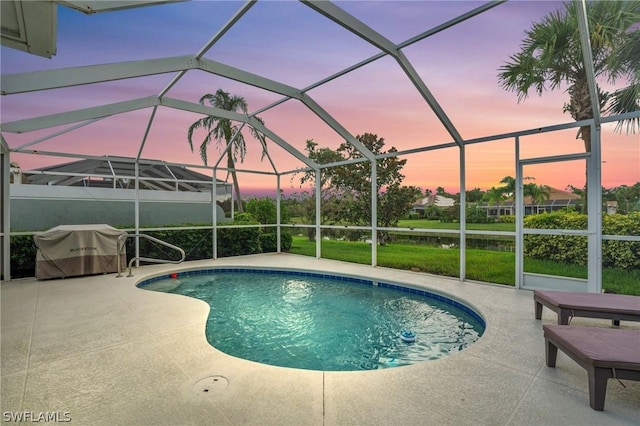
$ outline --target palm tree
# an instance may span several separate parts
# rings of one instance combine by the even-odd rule
[[[523,190],[523,196],[531,196],[531,205],[538,204],[550,198],[551,187],[545,185],[538,185],[534,183],[529,183],[524,185]]]
[[[492,187],[488,190],[487,190],[483,198],[487,201],[488,205],[487,210],[487,214],[488,214],[491,203],[496,203],[497,209],[497,216],[500,217],[500,205],[505,199],[505,187]]]
[[[522,51],[510,57],[510,61],[500,68],[498,78],[503,88],[517,93],[519,101],[525,100],[532,88],[540,95],[546,90],[554,90],[565,86],[570,99],[564,106],[564,112],[569,112],[575,121],[593,119],[594,114],[591,103],[581,47],[577,15],[577,2],[567,2],[563,13],[559,11],[552,12],[525,32],[526,36],[521,45]],[[595,77],[613,84],[618,80],[627,81],[629,85],[612,93],[607,93],[596,83],[601,111],[616,114],[640,110],[640,14],[640,0],[627,1],[590,1],[586,3],[587,16]],[[589,126],[580,127],[577,137],[583,140],[586,152],[591,152],[591,131]],[[620,131],[626,122],[627,133],[634,133],[640,126],[640,117],[618,123],[616,130]]]
[[[246,145],[245,140],[237,125],[233,124],[230,119],[212,116],[206,116],[193,123],[188,129],[188,140],[192,153],[194,148],[193,140],[194,132],[202,128],[207,132],[199,148],[201,158],[207,166],[207,148],[213,139],[219,146],[223,145],[226,149],[227,161],[227,168],[232,177],[237,203],[237,208],[239,212],[243,211],[235,164],[238,159],[243,163],[246,153]],[[248,109],[247,102],[243,97],[231,94],[219,88],[214,94],[206,94],[200,98],[199,103],[228,111],[241,112],[247,115]],[[261,143],[263,156],[266,152],[266,143],[264,135],[251,128],[251,134]],[[230,143],[235,134],[236,138]]]
[[[504,184],[504,186],[500,188],[507,197],[515,197],[516,181],[514,177],[510,176],[506,176],[498,183]],[[522,180],[535,180],[535,177],[525,176]],[[525,186],[526,188],[526,183]]]
[[[510,61],[500,68],[499,79],[503,89],[517,92],[519,101],[526,98],[532,88],[540,95],[546,90],[558,89],[566,83],[570,101],[563,107],[577,121],[594,118],[591,105],[580,42],[575,2],[567,2],[564,14],[558,11],[552,12],[526,32],[526,36],[521,45],[522,51],[510,57]],[[628,81],[629,85],[612,93],[605,92],[596,84],[602,110],[617,114],[640,110],[640,26],[640,0],[628,1],[595,1],[586,3],[595,78],[605,78],[610,84],[620,80]],[[584,141],[586,151],[590,152],[590,128],[586,126],[580,129],[578,136]],[[640,117],[627,121],[629,133],[640,127]]]
[[[499,188],[502,190],[503,194],[505,194],[510,197],[514,196],[515,192],[516,185],[515,178],[514,178],[510,176],[506,176],[498,183],[504,184],[504,186]]]

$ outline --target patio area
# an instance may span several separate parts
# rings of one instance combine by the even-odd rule
[[[640,382],[624,381],[626,389],[615,380],[609,380],[604,412],[590,409],[586,371],[561,352],[555,368],[545,367],[542,323],[556,323],[556,315],[545,308],[542,321],[535,320],[532,292],[503,286],[466,282],[414,272],[396,270],[276,253],[183,263],[177,267],[170,265],[146,266],[134,272],[134,278],[116,278],[114,274],[46,281],[23,279],[1,284],[1,363],[2,371],[1,406],[5,422],[9,413],[59,413],[60,418],[70,418],[72,424],[97,425],[223,424],[228,425],[441,425],[480,424],[503,425],[632,425],[640,420]],[[209,306],[192,298],[137,289],[135,284],[148,276],[182,269],[236,266],[301,269],[367,277],[431,289],[464,301],[487,320],[486,332],[478,342],[458,354],[411,366],[364,372],[321,372],[274,367],[227,356],[208,345],[204,332]],[[571,324],[610,327],[610,321],[576,318]],[[208,393],[202,391],[201,380],[216,377]],[[624,322],[621,327],[640,329],[640,324]]]

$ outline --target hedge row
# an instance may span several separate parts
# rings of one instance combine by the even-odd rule
[[[217,236],[218,257],[227,257],[250,254],[273,252],[277,251],[277,236],[275,228],[267,228],[263,229],[259,227],[243,228],[229,228],[219,227]],[[185,260],[211,259],[213,255],[212,240],[212,232],[208,229],[189,230],[142,231],[146,234],[182,248],[185,252],[186,256]],[[35,267],[36,247],[31,236],[13,236],[11,240],[11,274],[13,278],[30,277],[35,276]],[[176,251],[141,237],[140,242],[140,257],[157,258],[167,260],[179,260],[179,255]],[[281,234],[282,251],[288,251],[292,244],[292,235],[284,229]],[[126,247],[128,260],[135,256],[135,238],[127,238]]]
[[[524,256],[528,257],[581,265],[587,265],[587,250],[588,242],[586,236],[564,235],[526,235],[524,239]],[[602,240],[602,267],[630,268],[640,268],[640,242],[609,240]],[[557,212],[526,216],[523,223],[525,228],[587,230],[587,215],[576,212],[557,211]],[[603,235],[640,235],[640,213],[635,212],[627,215],[607,215],[603,216],[602,231]]]

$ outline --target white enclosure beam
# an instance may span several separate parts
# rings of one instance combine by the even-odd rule
[[[459,133],[440,105],[420,77],[410,62],[397,46],[380,34],[365,24],[330,2],[301,0],[305,4],[386,53],[394,57],[407,76],[414,85],[452,137],[459,146],[462,146],[463,140]]]
[[[516,233],[515,244],[516,255],[515,264],[515,288],[519,289],[524,286],[524,214],[523,210],[524,206],[523,199],[522,174],[522,167],[520,157],[521,156],[520,137],[516,135],[515,140],[515,147],[514,151],[515,155],[515,180],[516,184],[515,191],[516,220],[515,229]]]
[[[212,171],[212,206],[211,204],[212,210],[212,259],[216,260],[217,256],[217,225],[218,221],[217,214],[217,169],[214,168]]]
[[[331,116],[322,108],[312,98],[305,94],[304,93],[301,101],[329,126],[339,134],[347,141],[353,145],[369,160],[374,160],[374,154],[367,148],[344,128],[340,123]]]
[[[407,76],[431,108],[458,146],[463,146],[463,139],[436,99],[432,94],[410,62],[401,51],[395,58]]]
[[[40,138],[34,140],[19,146],[13,149],[17,151],[53,138],[72,131],[82,127],[86,126],[102,119],[102,118],[95,119],[80,123],[65,129],[61,130]]]
[[[506,2],[506,0],[496,0],[485,4],[468,12],[450,20],[431,29],[411,38],[397,45],[398,48],[404,48],[435,34],[482,13],[500,4]],[[375,55],[342,70],[330,76],[318,81],[301,90],[305,93],[311,90],[336,79],[388,55],[384,52],[380,52]],[[256,111],[252,115],[258,114],[273,108],[289,99],[283,98]]]
[[[596,127],[600,128],[601,122],[600,105],[598,93],[596,86],[595,79],[594,61],[592,55],[585,0],[574,0],[574,5],[576,9],[580,39],[582,50],[585,74],[587,81],[587,85],[589,90],[591,106]]]
[[[255,117],[251,117],[249,120],[249,124],[255,129],[262,133],[304,164],[309,167],[316,169],[319,167],[314,161],[310,160],[307,156],[291,145],[289,144],[268,128]]]
[[[163,106],[206,115],[213,116],[245,123],[248,121],[248,116],[246,115],[222,109],[203,105],[196,103],[165,97],[157,101]]]
[[[5,281],[10,281],[11,277],[10,272],[10,183],[10,149],[5,139],[0,134],[0,227],[0,250],[2,254],[0,256],[0,273]]]
[[[589,292],[598,293],[602,293],[602,199],[602,186],[601,177],[602,173],[601,138],[601,126],[594,123],[591,127],[591,155],[587,160],[587,207],[588,249],[588,274],[587,272],[588,281],[587,288]]]
[[[281,226],[281,200],[282,196],[281,191],[281,179],[279,175],[276,178],[276,226],[277,224],[276,231],[276,249],[277,253],[282,253]]]
[[[150,117],[142,140],[136,157],[136,161],[137,163],[140,159],[145,145],[150,131],[157,111],[157,106],[154,106]]]
[[[142,98],[99,106],[55,114],[16,121],[2,124],[0,130],[11,133],[21,133],[53,127],[73,123],[105,117],[121,113],[133,111],[155,106],[159,104],[157,97],[152,97]]]
[[[331,2],[327,1],[301,0],[301,2],[327,18],[331,20],[370,43],[389,55],[396,56],[398,49],[396,45],[377,32],[372,29],[368,26]]]
[[[315,257],[319,259],[322,255],[321,244],[322,239],[321,228],[321,221],[322,217],[321,212],[322,191],[321,180],[321,173],[322,173],[320,169],[315,169],[315,244],[316,250]]]
[[[220,150],[220,154],[214,165],[213,166],[215,170],[228,152],[230,148],[235,142],[239,135],[241,134],[242,130],[246,124],[247,123],[242,123],[242,125],[235,132],[229,140],[227,144],[223,150]]]
[[[112,81],[193,69],[198,69],[293,98],[300,98],[301,94],[300,90],[273,80],[218,62],[204,58],[198,59],[194,56],[174,57],[88,66],[6,75],[1,76],[2,95],[6,95],[45,90]]]
[[[456,25],[475,16],[483,13],[494,7],[506,2],[508,0],[494,0],[486,3],[465,13],[434,27],[403,42],[397,45],[400,49],[408,46]]]
[[[278,93],[293,98],[299,99],[302,95],[300,90],[284,84],[243,70],[238,68],[223,64],[219,62],[203,58],[198,60],[198,68],[202,70],[240,82],[267,90],[271,92]]]
[[[52,89],[97,83],[153,75],[178,71],[195,68],[197,62],[193,56],[181,56],[158,59],[154,59],[77,67],[17,74],[2,75],[0,80],[2,88],[1,93],[6,95]]]
[[[378,264],[377,260],[378,252],[378,234],[377,236],[378,228],[378,214],[377,210],[378,206],[378,202],[377,171],[377,162],[375,159],[370,162],[371,166],[370,184],[371,186],[371,198],[370,202],[371,214],[371,266],[375,268]]]
[[[72,8],[86,14],[92,14],[100,12],[104,12],[142,7],[170,3],[183,2],[188,0],[55,0],[55,2],[67,7]]]
[[[255,4],[255,0],[250,0],[243,5],[232,17],[200,50],[195,56],[196,59],[200,59],[221,37],[237,23],[244,14]],[[165,96],[174,85],[185,75],[187,70],[184,70],[179,72],[165,88],[160,92],[158,96],[161,97]]]
[[[459,260],[459,281],[466,281],[466,236],[467,238],[466,229],[466,157],[465,146],[461,145],[459,151],[459,176],[460,180],[459,221],[460,225],[459,248],[460,259]]]

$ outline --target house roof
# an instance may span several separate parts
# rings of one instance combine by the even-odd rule
[[[549,187],[548,190],[548,197],[545,197],[544,201],[538,203],[534,203],[531,196],[524,196],[524,205],[538,204],[542,205],[553,204],[558,204],[562,202],[566,202],[570,204],[574,204],[581,199],[581,196],[576,194],[558,189],[557,188]]]
[[[88,159],[31,170],[23,172],[27,184],[44,185],[75,186],[110,187],[134,189],[135,167],[134,159],[121,157],[106,157],[102,159]],[[139,160],[140,189],[159,190],[201,192],[211,190],[212,177],[194,171],[184,167],[164,163],[160,161],[146,160]],[[217,180],[217,186],[230,185],[221,180]]]
[[[451,198],[440,195],[433,194],[418,200],[413,204],[414,207],[423,208],[433,206],[444,208],[451,207],[455,204],[455,200]]]
[[[534,203],[531,196],[525,196],[523,201],[524,205],[531,206],[529,205],[546,206],[554,206],[565,205],[563,206],[577,205],[581,199],[580,195],[558,189],[552,187],[548,187],[548,197],[541,201]],[[515,202],[513,197],[508,199],[507,199],[500,203],[490,203],[489,206],[494,206],[498,204],[502,206],[512,206]]]

